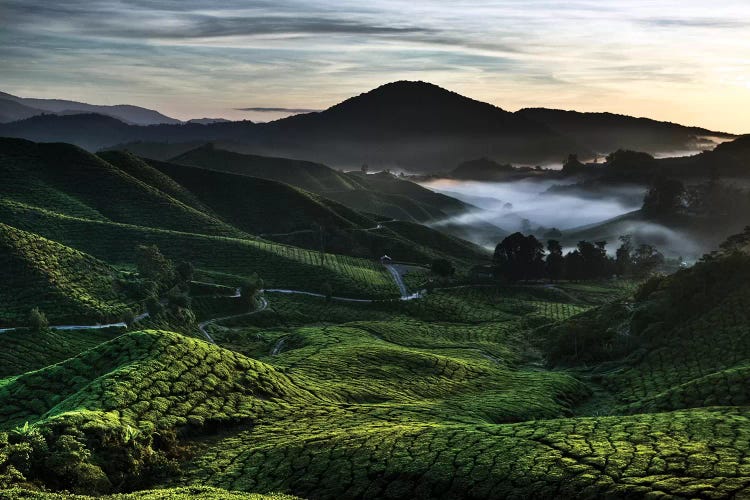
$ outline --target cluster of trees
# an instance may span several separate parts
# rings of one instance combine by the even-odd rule
[[[606,253],[606,241],[592,242],[580,241],[575,249],[565,254],[559,240],[548,239],[546,251],[543,244],[534,235],[527,235],[517,232],[507,237],[496,247],[493,258],[494,273],[496,277],[512,281],[549,279],[554,281],[562,279],[575,280],[589,280],[609,278],[615,276],[630,276],[643,277],[651,273],[664,263],[664,257],[654,246],[643,244],[634,247],[630,236],[620,237],[620,245],[613,258]]]

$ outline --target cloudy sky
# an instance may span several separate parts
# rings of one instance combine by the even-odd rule
[[[305,0],[131,0],[0,0],[0,90],[27,97],[55,97],[105,104],[129,103],[150,107],[181,119],[204,116],[268,120],[284,115],[286,110],[321,109],[387,82],[404,79],[429,81],[463,94],[511,110],[532,106],[627,113],[735,132],[750,131],[750,0],[498,0],[494,1],[444,0]]]

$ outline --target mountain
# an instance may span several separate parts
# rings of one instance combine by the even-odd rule
[[[195,121],[188,123],[144,118],[113,112],[121,108],[84,107],[62,109],[67,106],[46,104],[55,113],[84,112],[89,114],[71,116],[39,115],[17,122],[0,125],[0,135],[47,141],[74,143],[90,150],[116,147],[129,149],[129,143],[151,144],[149,157],[163,160],[189,150],[191,145],[176,148],[175,143],[214,142],[220,147],[241,153],[309,160],[335,167],[355,168],[365,163],[376,169],[390,168],[426,172],[445,172],[470,159],[485,157],[494,162],[534,165],[556,163],[574,151],[584,158],[625,148],[663,153],[667,151],[709,149],[718,141],[734,137],[728,134],[645,119],[602,113],[580,113],[541,109],[527,109],[512,113],[425,82],[400,81],[388,84],[346,100],[323,111],[296,115],[268,123]],[[41,106],[40,100],[23,100],[3,93],[0,98],[15,100],[27,106]],[[171,155],[156,156],[159,148],[150,143],[171,143]],[[95,114],[115,116],[119,121],[104,118]],[[16,112],[20,118],[29,114],[21,110]],[[152,126],[132,125],[147,122]]]
[[[130,105],[95,105],[74,101],[55,99],[24,98],[0,92],[0,99],[12,101],[36,111],[35,115],[44,112],[58,114],[72,114],[95,113],[113,117],[130,124],[137,125],[178,124],[182,121],[164,115],[151,109]],[[16,115],[10,120],[4,118],[4,113],[0,112],[0,121],[11,121],[26,118],[34,115],[22,116]],[[0,103],[0,109],[5,106]]]
[[[0,123],[4,123],[21,120],[45,113],[44,111],[39,109],[33,108],[13,100],[0,97]]]
[[[378,167],[396,167],[424,171],[434,171],[443,169],[480,154],[517,162],[541,162],[556,159],[561,151],[576,147],[575,141],[554,132],[544,125],[506,111],[492,105],[474,100],[425,82],[401,81],[384,85],[371,91],[346,100],[322,112],[297,115],[263,125],[263,132],[268,141],[260,145],[283,151],[285,156],[303,157],[335,166],[348,166],[366,163]]]
[[[424,82],[395,82],[347,100],[324,111],[293,116],[277,121],[250,126],[248,122],[213,123],[208,125],[190,124],[153,127],[103,125],[100,120],[89,115],[70,127],[70,123],[44,116],[35,121],[29,121],[0,126],[0,135],[77,143],[91,150],[134,141],[169,142],[187,142],[193,140],[236,141],[244,147],[243,152],[308,159],[336,166],[350,167],[365,162],[377,167],[400,167],[417,170],[440,170],[481,154],[522,162],[539,162],[555,160],[569,151],[582,149],[575,142],[552,131],[545,126],[488,104],[477,101]],[[96,134],[86,133],[95,128]]]
[[[587,150],[605,154],[621,149],[642,151],[654,154],[684,151],[699,151],[713,148],[718,142],[735,137],[731,134],[712,131],[697,127],[689,127],[669,122],[662,122],[646,118],[640,118],[610,113],[589,113],[541,108],[525,108],[515,114],[545,125],[556,132],[572,137]],[[579,152],[579,156],[586,157],[583,153]]]

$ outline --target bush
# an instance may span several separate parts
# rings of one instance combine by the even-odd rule
[[[31,310],[29,317],[29,326],[32,331],[36,332],[40,332],[45,330],[48,328],[49,324],[45,314],[36,307]]]

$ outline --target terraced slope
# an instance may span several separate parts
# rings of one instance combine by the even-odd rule
[[[310,230],[314,224],[322,225],[330,230],[345,230],[355,228],[368,228],[377,225],[374,221],[348,208],[310,193],[276,181],[172,164],[151,162],[153,166],[186,188],[217,213],[235,226],[252,234],[272,233],[286,233],[303,230]]]
[[[90,220],[61,215],[19,203],[0,200],[0,220],[85,252],[110,263],[132,265],[134,261],[134,248],[140,244],[156,244],[167,257],[176,261],[185,260],[193,263],[201,273],[206,273],[212,278],[233,287],[255,272],[262,276],[268,287],[320,291],[324,283],[329,282],[337,294],[365,298],[396,298],[398,291],[391,277],[381,265],[373,261],[338,255],[326,254],[322,261],[320,253],[258,239],[226,238]]]
[[[320,164],[283,158],[275,158],[244,154],[222,150],[206,145],[176,156],[169,162],[212,170],[280,181],[324,196],[359,211],[377,214],[387,217],[420,222],[447,217],[449,214],[465,210],[467,205],[453,198],[433,192],[416,184],[386,173],[367,175],[357,172],[340,172]]]
[[[31,307],[38,307],[54,322],[73,322],[83,318],[119,318],[125,308],[124,299],[115,292],[113,286],[116,271],[105,263],[79,251],[31,233],[0,223],[0,268],[2,275],[0,282],[0,326],[25,325]]]
[[[170,163],[185,165],[223,172],[278,181],[304,189],[311,192],[320,193],[331,191],[341,191],[363,188],[359,183],[345,175],[322,164],[311,162],[291,159],[245,154],[219,149],[209,143],[181,154],[171,159]]]
[[[115,335],[110,332],[98,330],[49,331],[35,332],[18,330],[1,333],[4,348],[0,353],[0,379],[20,375],[26,372],[37,370],[73,357],[104,342],[111,340]]]
[[[73,216],[175,230],[226,236],[242,236],[240,231],[198,210],[187,205],[113,166],[100,158],[69,144],[38,144],[23,140],[1,138],[0,143],[0,172],[4,181],[0,186],[0,192],[4,199],[21,202]]]

